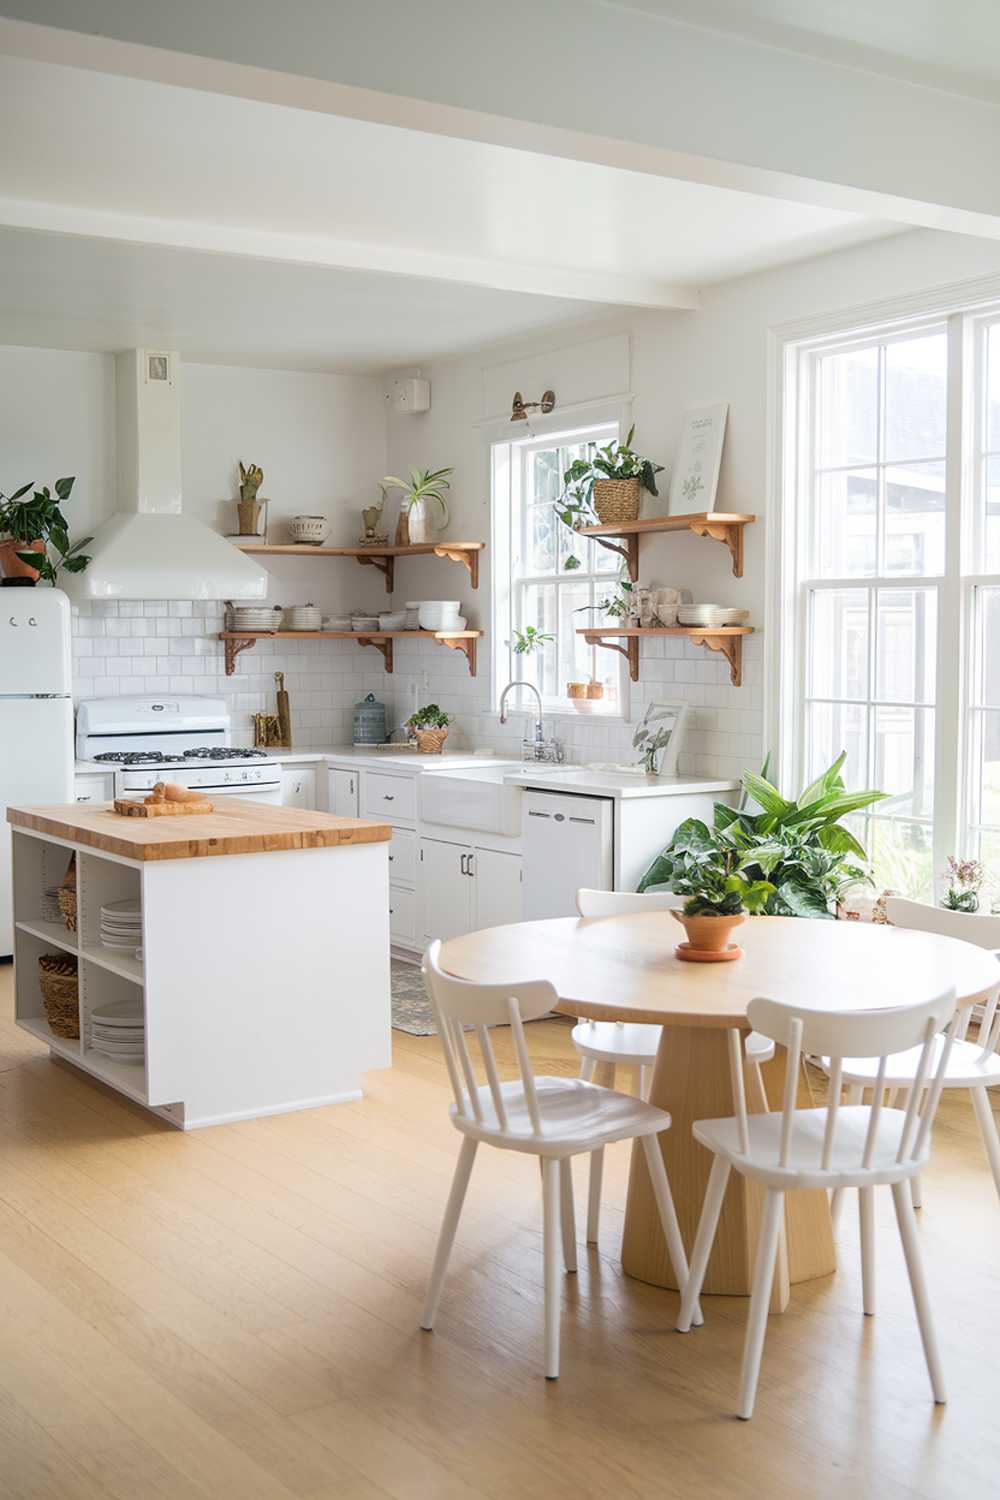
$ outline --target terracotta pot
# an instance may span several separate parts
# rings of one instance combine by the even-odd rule
[[[0,540],[0,576],[11,578],[16,577],[27,577],[37,581],[40,575],[39,571],[22,562],[17,555],[18,552],[29,551],[44,553],[46,544],[40,539],[26,543],[10,539]]]
[[[688,916],[678,910],[671,913],[687,932],[687,943],[678,946],[675,950],[678,957],[692,961],[719,961],[742,956],[742,950],[730,941],[731,932],[748,919],[745,911],[734,915],[708,915]]]

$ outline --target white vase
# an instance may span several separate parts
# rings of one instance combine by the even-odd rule
[[[430,538],[431,529],[426,501],[421,498],[415,498],[410,501],[408,509],[408,521],[410,544],[415,545],[426,543]]]

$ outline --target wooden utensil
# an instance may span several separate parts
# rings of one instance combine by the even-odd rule
[[[284,689],[284,672],[278,671],[274,673],[276,685],[276,701],[280,730],[280,745],[290,749],[292,742],[289,693]]]

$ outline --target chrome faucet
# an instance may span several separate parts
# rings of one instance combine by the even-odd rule
[[[538,713],[534,725],[534,740],[530,741],[526,739],[522,741],[522,751],[537,761],[550,761],[561,762],[563,758],[563,744],[556,738],[546,742],[544,727],[542,699],[539,690],[532,683],[521,680],[514,680],[507,684],[500,695],[499,708],[499,723],[506,724],[508,720],[506,704],[507,697],[513,690],[523,687],[534,693],[538,704]]]

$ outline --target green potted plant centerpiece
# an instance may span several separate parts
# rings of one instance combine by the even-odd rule
[[[448,735],[451,716],[436,704],[429,704],[414,712],[406,722],[406,727],[411,730],[416,739],[419,752],[429,754],[442,753],[445,740]]]
[[[642,883],[640,890],[666,889],[686,899],[682,909],[671,913],[685,928],[688,940],[675,948],[676,956],[689,961],[717,962],[741,958],[743,949],[729,940],[734,928],[746,921],[747,915],[762,911],[775,887],[766,879],[754,879],[742,864],[742,853],[726,830],[711,829],[698,819],[688,819],[677,828],[668,850],[659,858],[657,873],[666,879]]]
[[[93,538],[87,537],[71,544],[67,523],[60,507],[70,496],[76,478],[68,477],[56,480],[54,496],[47,486],[34,490],[28,500],[24,498],[32,488],[30,481],[10,496],[0,494],[0,532],[6,535],[0,543],[0,573],[7,578],[22,577],[34,582],[40,577],[54,585],[60,566],[71,572],[82,572],[92,559],[81,551]],[[50,544],[58,556],[55,564],[50,560],[47,549]]]
[[[736,809],[716,803],[712,829],[698,819],[689,819],[677,829],[669,846],[654,860],[638,885],[639,891],[660,889],[687,896],[683,916],[733,915],[740,922],[745,912],[833,920],[841,896],[852,886],[871,883],[865,849],[841,820],[887,795],[874,789],[847,793],[840,773],[847,756],[843,753],[793,801],[785,798],[767,778],[767,762],[761,774],[743,772],[744,804]],[[699,947],[705,934],[700,932],[688,940]],[[754,801],[762,811],[753,814],[745,802]]]

